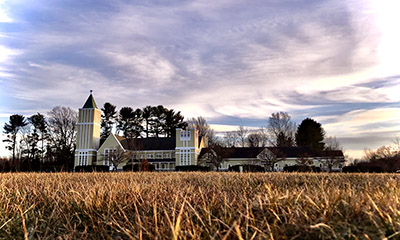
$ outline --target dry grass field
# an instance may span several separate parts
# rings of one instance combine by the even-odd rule
[[[38,173],[0,174],[0,239],[112,239],[386,239],[400,239],[400,177],[394,174],[330,174],[256,173],[252,174],[226,173],[175,173],[60,173],[52,174]]]

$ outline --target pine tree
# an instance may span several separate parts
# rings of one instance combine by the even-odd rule
[[[3,140],[3,142],[7,142],[10,144],[6,148],[11,151],[12,151],[12,165],[14,169],[15,167],[15,153],[17,142],[17,136],[20,131],[23,127],[27,125],[27,123],[24,116],[17,114],[15,114],[10,116],[10,118],[9,123],[5,123],[3,132],[7,135],[7,139]]]
[[[324,140],[325,132],[322,127],[321,124],[312,119],[308,118],[306,118],[306,119],[302,121],[297,130],[295,137],[297,146],[304,147],[309,147],[311,150],[316,151],[323,151],[325,145],[323,141]]]
[[[115,120],[117,116],[116,106],[115,106],[108,102],[106,102],[101,110],[102,110],[101,130],[101,135],[100,140],[102,144],[108,136],[112,133],[112,129],[115,123]]]

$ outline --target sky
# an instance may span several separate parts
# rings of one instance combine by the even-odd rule
[[[102,1],[0,0],[0,126],[4,125],[12,114],[32,115],[37,112],[46,113],[56,105],[68,106],[77,109],[83,105],[91,89],[99,107],[108,101],[119,107],[130,106],[134,108],[160,104],[179,111],[186,117],[204,116],[218,131],[231,130],[242,124],[253,129],[265,125],[272,112],[287,111],[298,124],[307,116],[321,123],[328,136],[337,136],[349,157],[361,157],[364,149],[375,149],[380,146],[390,144],[392,139],[400,135],[400,55],[399,0],[280,0],[160,1]],[[0,142],[0,156],[8,154]]]

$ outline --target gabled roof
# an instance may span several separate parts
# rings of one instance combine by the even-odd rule
[[[97,110],[97,106],[96,104],[93,96],[92,95],[91,93],[88,98],[83,107],[84,108],[96,108]]]
[[[343,152],[339,150],[327,150],[320,152],[316,152],[307,147],[267,147],[268,151],[269,150],[275,154],[279,157],[289,158],[306,157],[304,156],[311,157],[328,157],[326,156],[335,157],[344,157]]]
[[[226,158],[257,158],[257,155],[263,151],[265,149],[262,147],[228,147],[230,148],[225,148],[228,154]],[[211,148],[203,148],[200,153],[199,157],[201,157],[208,152]]]
[[[318,153],[312,151],[306,147],[280,147],[282,148],[274,147],[232,147],[230,148],[225,148],[228,155],[226,158],[255,158],[265,149],[267,149],[280,158],[291,158],[306,157],[304,156],[311,157],[344,157],[343,152],[339,150],[337,151],[325,151]],[[208,152],[212,148],[203,148],[200,153],[199,157],[201,157]]]
[[[143,138],[131,139],[129,140],[123,137],[116,135],[117,139],[126,150],[140,151],[141,150],[175,150],[176,144],[176,138],[174,137],[165,137],[155,138],[157,137]]]

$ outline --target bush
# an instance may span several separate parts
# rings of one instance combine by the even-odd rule
[[[285,166],[283,170],[283,171],[288,172],[321,172],[321,168],[320,167],[310,166],[296,165],[292,165],[294,166]]]
[[[265,172],[265,171],[264,167],[259,165],[246,164],[244,165],[236,165],[229,167],[229,171],[240,172],[240,168],[242,167],[242,171],[245,172]]]
[[[103,165],[90,165],[88,166],[76,166],[75,168],[75,172],[109,172],[109,166]]]
[[[129,171],[138,172],[140,171],[151,172],[155,171],[155,166],[151,164],[146,164],[146,165],[138,163],[134,164],[130,163],[131,164],[125,164],[127,165],[123,166],[123,171]]]
[[[347,173],[365,172],[368,173],[382,173],[383,171],[383,169],[381,167],[377,166],[345,166],[347,167],[343,167],[342,172]]]
[[[175,169],[176,171],[180,171],[185,172],[192,171],[207,172],[211,170],[210,167],[206,166],[192,165],[189,165],[185,166],[176,166]]]

